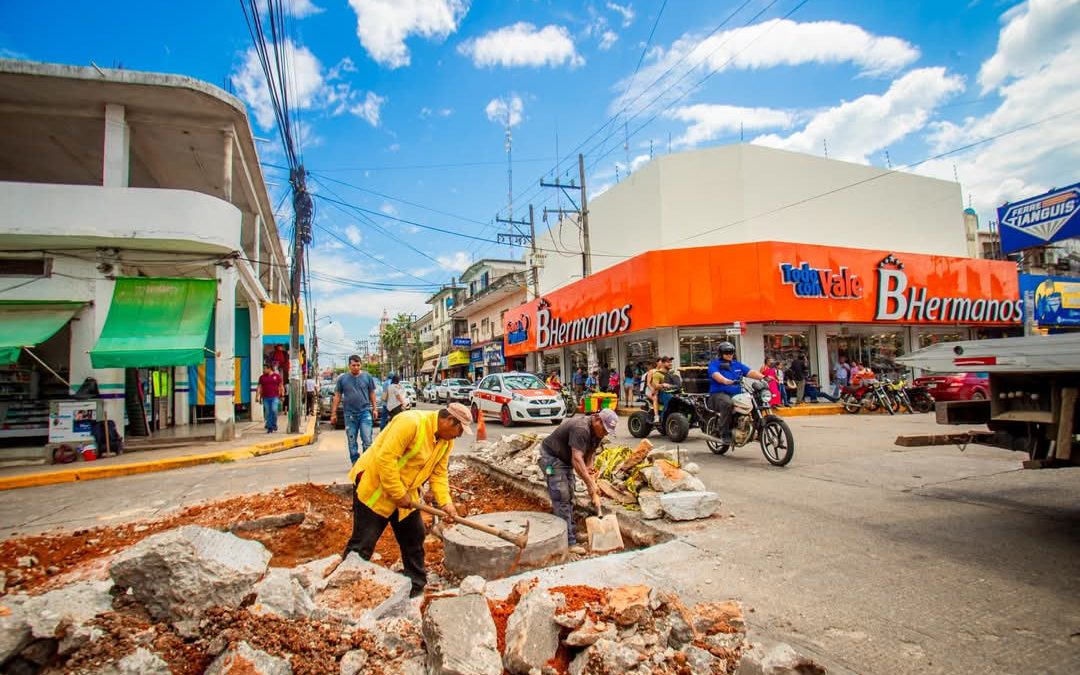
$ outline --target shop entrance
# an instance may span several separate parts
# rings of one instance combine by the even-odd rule
[[[776,360],[785,371],[800,353],[806,357],[808,365],[813,362],[813,354],[810,349],[810,332],[807,328],[803,330],[787,330],[780,332],[767,332],[764,336],[764,356],[766,360]],[[756,368],[758,364],[747,364]]]
[[[839,355],[845,355],[849,361],[870,367],[878,376],[896,378],[906,369],[895,361],[907,351],[903,328],[885,331],[868,329],[856,330],[852,329],[849,334],[827,334],[827,346],[831,369],[836,363]]]

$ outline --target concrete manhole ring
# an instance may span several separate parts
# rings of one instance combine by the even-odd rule
[[[519,549],[515,544],[460,524],[444,530],[444,565],[447,571],[460,576],[475,574],[489,580],[507,575]],[[469,519],[516,534],[523,532],[527,521],[529,525],[528,542],[518,565],[519,569],[540,567],[565,562],[568,552],[566,522],[550,513],[514,511],[489,513],[470,517]]]

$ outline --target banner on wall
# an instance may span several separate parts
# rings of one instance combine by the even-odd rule
[[[1020,274],[1020,290],[1023,297],[1026,321],[1029,312],[1035,324],[1042,327],[1080,326],[1080,279],[1039,275]]]
[[[79,443],[93,440],[93,424],[98,419],[100,402],[96,400],[55,400],[50,402],[49,429],[48,438],[50,443]]]

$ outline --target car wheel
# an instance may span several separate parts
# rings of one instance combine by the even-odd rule
[[[504,427],[510,427],[514,426],[514,422],[510,410],[507,405],[503,405],[501,409],[500,416],[500,421]]]
[[[628,429],[631,435],[636,438],[646,438],[652,430],[653,426],[648,420],[647,413],[640,411],[631,414],[628,420]]]
[[[681,413],[671,413],[668,417],[665,424],[665,434],[671,442],[680,443],[684,441],[688,435],[690,426],[688,418]]]
[[[974,391],[971,396],[971,400],[975,401],[979,401],[986,400],[986,396],[983,392],[979,391]]]

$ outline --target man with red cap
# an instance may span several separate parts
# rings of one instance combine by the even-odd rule
[[[453,403],[437,411],[410,410],[398,414],[354,464],[349,476],[355,487],[353,494],[353,531],[344,551],[345,556],[354,551],[368,561],[387,524],[391,526],[400,550],[405,574],[412,580],[412,596],[422,594],[427,578],[424,556],[425,527],[419,511],[413,507],[423,499],[419,489],[425,482],[429,482],[438,507],[447,512],[451,521],[459,515],[451,499],[448,481],[448,464],[455,440],[464,433],[471,433],[471,412],[461,403]]]

